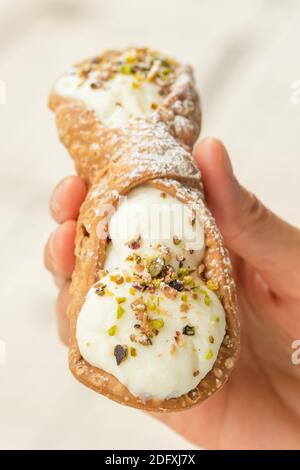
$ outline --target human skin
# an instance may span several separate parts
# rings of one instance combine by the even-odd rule
[[[300,230],[290,225],[271,212],[251,193],[241,186],[234,175],[228,154],[223,144],[218,139],[208,138],[198,143],[193,154],[202,174],[207,202],[223,235],[226,245],[230,251],[237,288],[241,326],[241,341],[242,347],[239,361],[228,382],[219,392],[202,404],[188,411],[154,415],[184,437],[196,445],[209,449],[300,449],[300,365],[292,364],[292,342],[300,338]],[[64,179],[56,188],[51,199],[50,207],[52,215],[59,225],[50,237],[45,248],[45,265],[52,273],[59,290],[56,307],[59,335],[68,344],[69,326],[66,311],[69,301],[68,290],[75,260],[74,251],[75,228],[80,206],[86,195],[85,185],[78,176],[72,176]]]

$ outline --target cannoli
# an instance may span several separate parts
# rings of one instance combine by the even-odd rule
[[[143,48],[130,48],[122,51],[111,50],[75,65],[57,81],[50,95],[49,106],[55,112],[59,137],[73,158],[78,175],[84,179],[88,188],[88,194],[80,210],[75,244],[76,264],[71,283],[71,300],[68,310],[70,325],[69,365],[74,376],[88,387],[120,403],[150,411],[172,411],[186,409],[201,402],[221,388],[228,378],[237,360],[239,349],[239,328],[235,288],[232,277],[230,260],[221,235],[205,202],[201,176],[190,152],[200,132],[201,118],[200,106],[191,68],[158,52]]]

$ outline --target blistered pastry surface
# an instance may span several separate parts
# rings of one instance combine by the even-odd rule
[[[76,248],[76,266],[73,274],[71,290],[72,300],[69,309],[71,332],[69,359],[72,372],[81,382],[95,390],[121,403],[140,408],[156,411],[168,411],[184,409],[202,401],[219,389],[227,380],[236,361],[239,349],[239,328],[237,316],[236,297],[228,253],[212,216],[205,204],[200,176],[191,155],[191,148],[199,133],[201,123],[199,101],[196,93],[190,68],[180,66],[177,71],[176,78],[162,104],[146,119],[133,119],[126,129],[108,129],[99,122],[93,112],[85,108],[82,103],[62,98],[52,93],[49,106],[56,112],[59,136],[74,160],[78,174],[86,180],[90,189],[86,200],[81,208],[77,227]],[[207,245],[204,260],[206,277],[218,284],[217,294],[221,300],[226,313],[226,333],[213,368],[195,389],[180,397],[166,400],[142,400],[134,396],[113,376],[87,363],[81,356],[76,339],[76,327],[77,317],[89,289],[96,282],[99,270],[103,267],[106,250],[106,240],[98,237],[99,224],[104,227],[109,221],[109,211],[103,211],[103,207],[116,206],[120,197],[127,194],[131,189],[144,183],[148,183],[187,204],[191,204],[204,228]]]

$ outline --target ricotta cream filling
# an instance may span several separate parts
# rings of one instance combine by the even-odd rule
[[[154,83],[145,80],[137,89],[133,86],[135,78],[131,75],[118,74],[108,81],[104,81],[100,88],[94,89],[91,86],[93,82],[93,73],[83,82],[76,70],[61,77],[57,82],[55,88],[55,92],[59,95],[68,98],[76,99],[82,101],[88,109],[94,110],[99,120],[107,127],[123,127],[127,126],[129,119],[133,117],[148,117],[162,101],[162,97],[159,93],[159,87]]]

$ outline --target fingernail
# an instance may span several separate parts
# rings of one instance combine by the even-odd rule
[[[217,140],[215,137],[211,136],[206,136],[199,141],[202,143],[206,143],[211,142]]]
[[[51,209],[52,213],[56,216],[59,214],[60,210],[60,203],[62,191],[62,184],[60,184],[55,191],[51,199]]]
[[[55,232],[54,230],[50,236],[49,241],[49,254],[52,261],[53,263],[54,261],[54,242]]]
[[[51,204],[51,210],[57,219],[58,218],[61,211],[61,202],[63,198],[63,195],[71,178],[69,176],[64,179],[59,184],[55,190],[51,199],[50,206]]]

